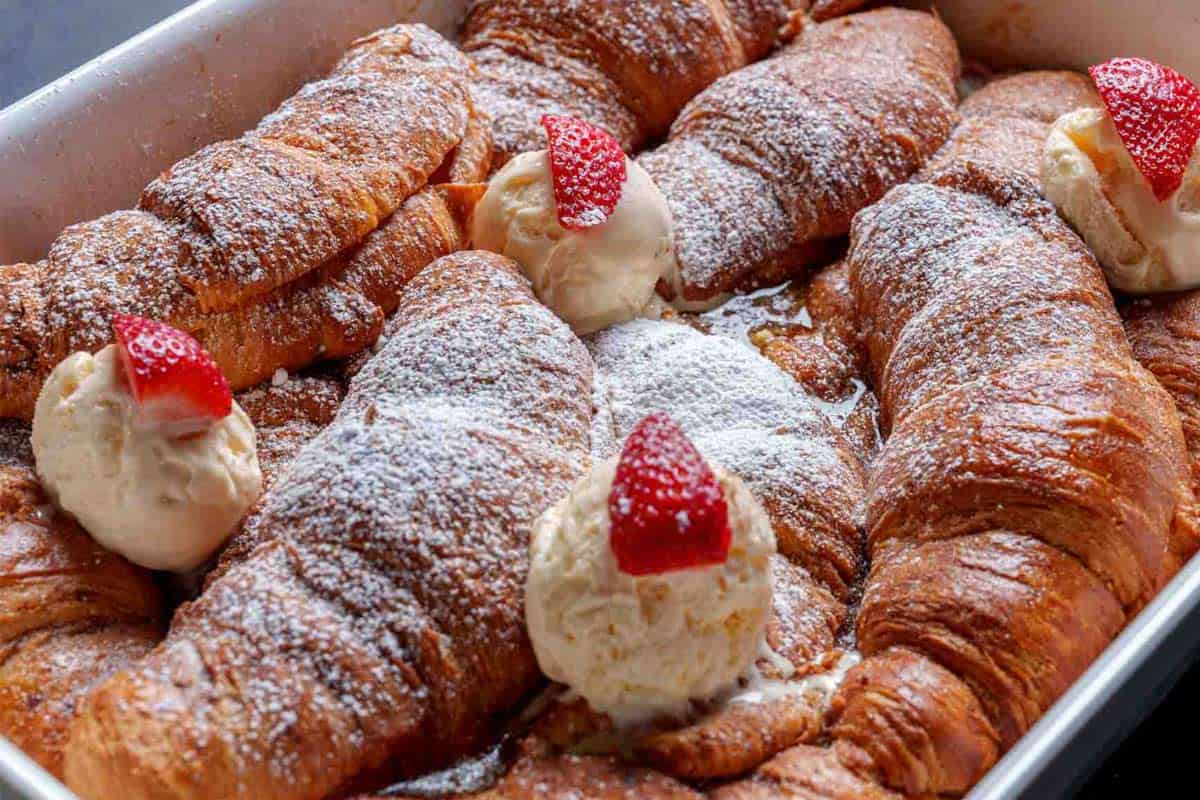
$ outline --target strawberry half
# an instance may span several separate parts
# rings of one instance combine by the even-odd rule
[[[602,129],[576,118],[546,115],[540,120],[548,135],[550,163],[559,222],[564,228],[580,230],[601,225],[611,217],[620,199],[623,185],[627,176],[626,157],[618,141]]]
[[[727,508],[722,489],[714,473],[681,429],[666,414],[658,413],[644,418],[628,437],[620,457],[608,503],[611,522],[611,546],[621,571],[638,576],[723,563],[727,557],[731,540]]]
[[[1138,169],[1148,181],[1157,199],[1161,202],[1170,197],[1180,186],[1200,133],[1200,89],[1184,76],[1167,67],[1139,58],[1119,58],[1091,67],[1089,71],[1118,133]]]
[[[203,431],[230,414],[232,407],[232,395],[227,380],[209,355],[194,338],[181,331],[159,322],[131,315],[117,315],[112,322],[128,384],[144,421],[168,425],[177,436]]]

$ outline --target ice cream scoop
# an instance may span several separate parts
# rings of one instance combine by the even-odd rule
[[[560,501],[535,521],[526,596],[526,620],[538,662],[548,677],[570,686],[596,710],[609,716],[619,725],[631,725],[663,717],[685,718],[693,702],[712,698],[733,687],[750,670],[762,650],[772,595],[770,561],[777,547],[769,520],[759,501],[739,478],[717,466],[709,472],[724,504],[720,521],[729,525],[723,554],[719,539],[708,538],[695,549],[678,537],[695,535],[686,526],[705,523],[682,506],[670,511],[679,524],[671,530],[634,532],[638,536],[657,536],[658,540],[641,545],[614,537],[613,513],[639,516],[637,493],[612,491],[625,479],[629,444],[622,456],[599,463]],[[656,456],[647,463],[666,464],[672,485],[653,485],[645,496],[681,499],[691,496],[687,488],[676,485],[680,471],[670,459]]]
[[[1160,202],[1124,147],[1106,110],[1099,108],[1082,108],[1063,115],[1052,127],[1043,152],[1042,183],[1047,196],[1092,248],[1114,288],[1133,293],[1148,293],[1200,287],[1200,158],[1192,154],[1180,187]]]
[[[1142,293],[1187,289],[1200,285],[1200,159],[1196,153],[1200,137],[1200,87],[1170,67],[1140,58],[1116,58],[1089,68],[1103,107],[1077,109],[1060,117],[1053,125],[1045,145],[1041,172],[1044,191],[1093,249],[1113,287],[1129,292]]]
[[[488,189],[475,209],[472,224],[473,246],[505,255],[517,262],[532,284],[537,297],[581,335],[661,309],[654,291],[659,278],[670,278],[675,270],[671,216],[665,200],[649,175],[633,161],[626,160],[626,177],[613,213],[602,222],[582,229],[567,228],[560,222],[548,150],[523,153],[510,161],[490,180]]]
[[[35,409],[32,440],[38,473],[55,503],[74,516],[99,543],[144,567],[183,572],[200,566],[229,536],[261,492],[262,477],[257,457],[254,426],[235,402],[227,415],[203,428],[180,435],[178,424],[148,423],[135,400],[118,353],[118,345],[108,346],[95,355],[78,351],[56,366],[41,390]]]

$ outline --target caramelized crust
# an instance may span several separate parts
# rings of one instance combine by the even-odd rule
[[[969,787],[1070,685],[1180,564],[1186,546],[1179,532],[1193,525],[1195,499],[1189,488],[1182,431],[1167,394],[1133,359],[1097,264],[1039,193],[1026,172],[1051,120],[1080,100],[1079,78],[1063,73],[1036,73],[995,82],[972,97],[963,110],[974,123],[969,138],[954,138],[919,182],[897,188],[854,220],[849,258],[851,282],[890,437],[874,467],[867,494],[871,568],[856,629],[865,659],[836,702],[833,754],[852,770],[909,793],[958,793]],[[1004,147],[984,152],[985,131],[1011,128],[1016,118],[1041,127],[1041,136],[999,138]]]
[[[840,260],[818,272],[804,289],[801,303],[807,311],[810,325],[789,330],[781,335],[769,334],[756,340],[765,355],[815,395],[829,402],[841,400],[852,391],[854,380],[863,378],[866,368],[866,360],[856,322],[855,300],[849,285],[847,263]]]
[[[813,20],[822,21],[853,12],[869,4],[872,0],[814,0],[810,12]]]
[[[1125,308],[1125,325],[1135,356],[1155,377],[1173,399],[1189,454],[1191,473],[1191,486],[1194,494],[1200,495],[1200,392],[1200,299],[1200,292],[1191,291],[1132,301]],[[1200,546],[1200,524],[1193,518],[1180,520],[1172,531],[1169,574],[1182,567]]]
[[[895,646],[909,646],[944,666],[974,690],[995,728],[1004,749],[1012,745],[1108,644],[1124,624],[1124,612],[1104,583],[1072,556],[1033,537],[1004,531],[993,531],[928,543],[897,542],[877,549],[858,623],[860,645],[865,652],[878,653]]]
[[[1170,400],[1149,374],[1133,364],[1094,363],[1057,357],[1029,360],[1017,367],[986,374],[931,400],[898,423],[876,463],[868,509],[868,528],[872,548],[892,539],[946,538],[991,528],[1006,528],[1035,537],[1076,556],[1108,586],[1127,609],[1140,608],[1160,587],[1171,526],[1188,497],[1182,436]]]
[[[67,728],[84,693],[112,672],[148,652],[160,640],[165,614],[162,598],[149,573],[102,549],[72,520],[54,510],[35,475],[26,425],[0,420],[0,617],[0,732],[50,772],[60,777]]]
[[[261,524],[267,535],[263,543],[209,584],[201,598],[178,611],[167,640],[150,657],[93,691],[71,731],[66,758],[66,780],[81,796],[321,798],[364,773],[418,774],[464,754],[490,732],[480,721],[514,706],[540,679],[523,626],[522,601],[528,530],[533,518],[568,489],[587,463],[592,363],[566,327],[537,302],[512,263],[488,254],[466,253],[438,260],[408,285],[384,346],[354,378],[334,422],[306,447],[268,494]]]
[[[706,780],[740,775],[793,745],[813,741],[825,732],[823,699],[811,693],[784,694],[768,702],[751,702],[732,704],[697,722],[679,729],[652,735],[637,742],[634,752],[638,759],[673,776],[690,780]]]
[[[0,534],[5,539],[4,556],[0,558],[0,732],[59,778],[68,729],[84,696],[103,679],[143,657],[161,641],[169,612],[150,573],[101,548],[83,529],[53,507],[36,479],[26,425],[0,421]],[[339,386],[327,379],[299,378],[283,386],[266,386],[241,394],[237,399],[255,424],[264,485],[270,487],[300,447],[331,419],[341,395]],[[261,506],[252,512],[235,542],[241,544],[260,514]]]
[[[639,159],[665,195],[673,215],[683,301],[708,302],[756,274],[785,275],[811,263],[814,242],[846,234],[853,214],[920,169],[949,134],[956,120],[954,83],[959,67],[957,50],[949,31],[932,14],[886,8],[808,27],[798,40],[773,57],[721,79],[694,99],[673,123],[668,143]]]
[[[464,185],[483,180],[491,157],[490,128],[475,109],[468,90],[469,62],[451,45],[423,26],[397,26],[356,42],[330,77],[309,85],[240,140],[215,144],[174,166],[145,188],[139,210],[118,212],[65,229],[41,264],[5,267],[0,300],[0,415],[30,417],[41,381],[63,357],[79,349],[95,350],[111,341],[110,320],[115,313],[134,313],[164,321],[193,333],[211,353],[235,390],[258,384],[279,368],[298,369],[318,359],[352,355],[376,340],[404,282],[431,260],[461,247],[473,195]]]
[[[901,796],[882,787],[842,764],[832,748],[801,745],[785,751],[763,765],[747,778],[715,789],[709,796],[713,800],[898,800]]]
[[[929,793],[961,795],[977,782],[996,760],[999,748],[997,735],[970,688],[949,671],[917,653],[901,648],[890,648],[852,668],[830,706],[831,733],[836,739],[835,751],[842,763],[862,774],[873,775],[878,782],[897,788],[914,797]]]
[[[614,134],[628,152],[638,149],[647,141],[663,136],[683,105],[715,79],[763,56],[770,48],[789,11],[789,0],[663,0],[637,3],[594,0],[567,3],[560,0],[480,0],[471,7],[462,32],[462,46],[480,65],[476,88],[481,106],[492,116],[496,130],[496,168],[520,152],[544,148],[544,138],[539,121],[543,113],[582,117]]]
[[[1157,379],[1172,396],[1179,414],[1190,455],[1193,490],[1200,490],[1200,292],[1190,291],[1151,298],[1140,298],[1129,303],[1124,309],[1126,329],[1136,357]]]

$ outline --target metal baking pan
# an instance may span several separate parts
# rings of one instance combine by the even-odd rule
[[[62,227],[134,204],[142,186],[160,170],[207,143],[235,135],[248,128],[306,81],[326,71],[355,37],[397,21],[422,21],[448,33],[454,31],[468,0],[202,0],[0,113],[0,263],[39,259]],[[973,800],[1063,797],[1076,787],[1157,704],[1200,651],[1200,559],[1194,559],[1130,625],[1085,674],[968,796]],[[1200,80],[1200,9],[1193,0],[1159,0],[1134,17],[1123,0],[939,0],[937,5],[968,53],[1009,65],[1082,66],[1111,56],[1136,54],[1161,60]],[[6,741],[0,738],[0,799],[73,800],[73,795]]]

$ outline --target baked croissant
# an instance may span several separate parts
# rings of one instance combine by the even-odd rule
[[[1096,260],[1042,197],[1028,176],[1029,148],[1039,148],[1042,136],[1004,137],[1017,115],[1047,128],[1079,86],[1077,75],[1038,73],[995,82],[967,101],[972,125],[918,182],[896,188],[854,221],[849,254],[850,278],[889,437],[872,471],[866,504],[871,567],[857,624],[858,644],[866,659],[849,673],[831,709],[832,750],[841,766],[908,795],[965,792],[1079,675],[1179,565],[1171,552],[1181,543],[1194,550],[1194,498],[1189,487],[1184,439],[1170,397],[1134,359]],[[983,153],[969,143],[1006,142]],[[1008,102],[1017,88],[1025,107]]]
[[[0,653],[0,734],[8,737],[55,776],[60,777],[68,727],[84,695],[109,675],[143,657],[162,640],[169,611],[151,573],[102,548],[68,516],[54,510],[35,475],[27,425],[12,420],[0,422],[0,533],[7,544],[0,562]],[[333,415],[342,394],[335,380],[297,376],[284,385],[259,387],[236,398],[255,424],[259,459],[265,487],[271,486],[295,454]],[[254,539],[262,505],[251,511],[227,552],[245,550]]]
[[[490,155],[490,129],[474,108],[468,88],[471,65],[454,47],[423,25],[400,25],[355,42],[329,77],[308,85],[241,139],[214,144],[175,165],[144,189],[138,210],[122,211],[66,229],[52,245],[45,262],[0,268],[0,416],[29,417],[42,380],[63,357],[78,350],[96,350],[111,341],[110,319],[118,311],[152,317],[192,333],[217,361],[235,390],[255,385],[281,367],[294,370],[319,358],[353,354],[375,340],[403,282],[432,259],[461,247],[463,217],[472,191],[462,185],[485,177]]]
[[[774,282],[828,255],[831,239],[847,234],[853,214],[920,169],[946,138],[957,120],[955,82],[959,69],[958,51],[950,33],[934,15],[887,7],[807,27],[798,39],[773,57],[722,78],[695,98],[672,125],[668,143],[638,159],[660,187],[672,212],[679,274],[677,284],[662,290],[687,305],[709,305],[750,281]]]
[[[9,420],[0,421],[0,532],[4,545],[0,558],[0,732],[51,773],[60,777],[67,728],[83,695],[103,678],[148,652],[160,640],[167,614],[161,595],[150,573],[101,548],[70,518],[54,510],[34,471],[28,426]]]
[[[651,2],[616,2],[612,0],[477,0],[470,9],[462,30],[461,44],[479,66],[475,86],[479,104],[490,114],[495,130],[496,157],[493,166],[499,167],[516,154],[545,147],[540,120],[545,113],[580,117],[611,132],[629,153],[664,134],[685,103],[714,80],[768,53],[794,4],[794,0],[655,0]]]
[[[612,440],[621,443],[643,417],[658,410],[667,413],[678,423],[708,460],[742,476],[766,510],[775,531],[779,553],[772,567],[775,604],[767,629],[768,646],[803,671],[823,671],[822,658],[836,648],[836,635],[847,619],[851,590],[862,569],[861,504],[865,489],[864,469],[847,441],[826,420],[795,383],[746,344],[703,334],[681,324],[643,320],[630,322],[598,333],[590,343],[600,386],[598,424],[612,426]],[[787,746],[821,733],[822,706],[795,694],[773,702],[731,706],[682,729],[659,733],[637,743],[640,758],[675,776],[695,780],[739,775]],[[597,457],[613,455],[606,446]],[[769,674],[771,664],[760,665]]]
[[[185,798],[218,796],[317,800],[360,779],[391,773],[418,774],[461,755],[490,733],[488,717],[513,707],[540,679],[523,623],[523,588],[529,527],[536,516],[566,491],[588,464],[592,366],[586,350],[564,324],[537,302],[513,263],[486,253],[462,253],[436,261],[408,283],[381,350],[355,375],[335,420],[305,448],[271,490],[262,513],[262,543],[209,584],[200,598],[178,611],[167,640],[151,656],[94,690],[72,728],[64,767],[68,785],[83,797]]]
[[[1182,424],[1183,433],[1189,450],[1193,491],[1200,494],[1200,290],[1133,300],[1124,309],[1125,327],[1136,357],[1154,375],[1173,398]]]
[[[263,522],[266,502],[272,488],[284,474],[301,449],[332,421],[344,395],[344,384],[336,376],[323,374],[291,376],[283,385],[266,384],[238,394],[237,401],[255,425],[257,453],[263,476],[263,495],[248,512],[221,552],[218,562],[204,577],[205,584],[213,582],[230,566],[244,559],[264,538]]]

